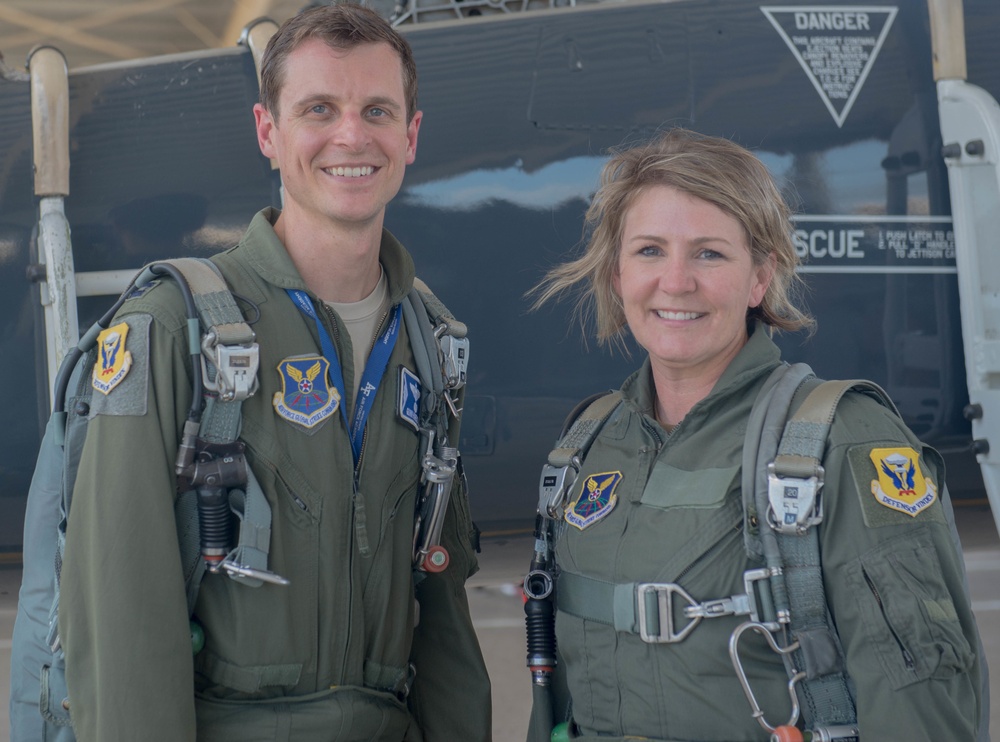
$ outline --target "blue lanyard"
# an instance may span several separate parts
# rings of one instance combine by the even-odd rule
[[[359,460],[366,422],[398,336],[401,313],[399,304],[393,308],[389,323],[377,340],[369,356],[360,382],[353,420],[349,423],[345,404],[340,405],[345,425],[349,431],[355,467]],[[335,347],[325,327],[317,314],[310,298],[305,292],[293,289],[285,290],[302,312],[313,319],[317,328],[324,357],[329,361],[331,381],[346,400],[346,392],[342,369]]]

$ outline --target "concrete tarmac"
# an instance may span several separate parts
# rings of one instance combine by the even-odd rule
[[[470,605],[493,684],[493,720],[494,742],[524,742],[530,709],[530,680],[525,664],[526,647],[519,581],[530,559],[532,540],[524,536],[491,535],[484,538],[480,572],[468,583]],[[1000,541],[988,506],[966,504],[957,508],[957,517],[970,584],[973,605],[994,679],[991,691],[992,727],[1000,737],[1000,581]],[[0,742],[9,742],[8,716],[10,641],[16,609],[17,594],[21,573],[19,565],[0,566],[0,679]]]

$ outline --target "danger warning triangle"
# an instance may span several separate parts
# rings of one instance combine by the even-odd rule
[[[839,127],[843,125],[875,61],[897,13],[896,7],[824,6],[772,6],[760,8],[792,51]]]

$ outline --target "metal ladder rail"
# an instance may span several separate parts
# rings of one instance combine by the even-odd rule
[[[943,152],[948,169],[955,240],[963,340],[970,402],[965,414],[972,422],[973,447],[979,461],[995,522],[1000,531],[1000,106],[988,92],[967,82],[963,8],[960,0],[929,0]]]

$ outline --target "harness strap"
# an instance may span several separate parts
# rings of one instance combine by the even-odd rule
[[[614,391],[600,397],[587,406],[585,410],[579,415],[568,432],[559,442],[557,448],[551,451],[548,458],[548,463],[555,467],[571,465],[574,461],[585,456],[604,423],[621,401],[621,391]]]
[[[168,261],[180,271],[189,287],[199,314],[200,326],[189,328],[189,341],[202,359],[202,372],[205,386],[204,407],[198,431],[198,438],[211,444],[230,444],[237,440],[240,432],[242,401],[256,390],[257,359],[254,332],[246,321],[220,271],[209,259],[181,258]],[[233,489],[230,493],[230,508],[240,521],[238,543],[224,560],[259,573],[267,572],[270,539],[271,508],[249,465],[245,464],[247,483],[243,489]],[[197,499],[193,491],[182,495],[175,507],[189,611],[193,612],[206,566],[201,556]],[[253,576],[228,571],[230,578],[251,587],[262,586],[263,581]],[[237,355],[240,359],[230,368],[219,368]]]
[[[799,650],[783,657],[789,671],[796,669],[806,672],[806,676],[799,684],[803,715],[808,725],[824,726],[855,723],[856,716],[852,687],[844,667],[844,651],[830,616],[823,585],[818,528],[807,526],[803,532],[761,528],[773,534],[783,564],[785,592],[792,636],[799,642]],[[894,412],[895,407],[881,388],[871,382],[862,380],[827,381],[813,389],[785,427],[771,471],[779,481],[819,478],[821,488],[823,471],[821,461],[838,402],[850,390],[864,391],[874,396]],[[818,500],[818,518],[822,519],[822,503]],[[773,507],[775,498],[770,495],[768,506]],[[821,497],[817,487],[816,498]]]
[[[206,259],[182,258],[170,261],[184,276],[187,281],[206,334],[215,336],[219,345],[228,346],[249,344],[254,341],[255,335],[243,316],[224,280],[215,265]],[[241,418],[241,399],[223,401],[218,394],[206,394],[205,407],[199,430],[199,437],[212,443],[229,443],[235,441],[239,434]],[[218,370],[212,359],[205,358],[206,386],[215,386]],[[199,329],[195,342],[202,348],[202,334]]]

